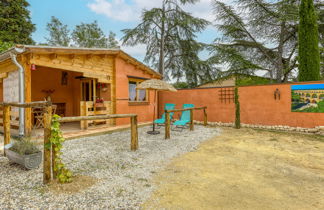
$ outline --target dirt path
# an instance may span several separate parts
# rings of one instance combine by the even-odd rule
[[[163,171],[154,178],[158,187],[149,200],[142,206],[146,209],[255,209],[324,209],[324,138],[307,135],[280,133],[247,129],[238,130],[227,128],[222,130],[222,135],[201,144],[198,150],[186,154],[176,159]]]

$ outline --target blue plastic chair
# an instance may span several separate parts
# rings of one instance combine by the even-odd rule
[[[182,111],[182,113],[180,118],[181,119],[176,121],[172,124],[178,128],[182,128],[182,129],[186,127],[186,126],[190,121],[190,111],[188,110],[186,111]],[[192,104],[183,104],[183,109],[190,108],[194,108],[194,105]]]
[[[160,119],[156,119],[154,122],[155,124],[160,125],[166,124],[165,123],[165,113],[163,113]],[[165,110],[171,110],[175,109],[175,104],[167,103],[166,102],[164,109]],[[174,113],[172,111],[170,114],[170,119],[171,121]]]

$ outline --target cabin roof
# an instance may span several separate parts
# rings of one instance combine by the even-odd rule
[[[141,62],[131,56],[119,48],[81,48],[73,47],[51,46],[47,46],[27,45],[16,45],[15,47],[11,48],[4,52],[0,54],[0,63],[10,58],[10,54],[13,53],[18,55],[21,54],[31,53],[50,54],[56,53],[59,54],[89,54],[98,55],[103,54],[121,57],[122,58],[133,64],[138,66],[148,72],[160,78],[162,77],[160,73],[157,72]]]

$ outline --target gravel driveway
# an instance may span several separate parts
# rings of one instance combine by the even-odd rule
[[[95,209],[102,208],[139,209],[141,204],[148,198],[155,187],[152,181],[153,175],[162,169],[169,163],[171,159],[182,154],[195,150],[199,143],[218,135],[220,129],[197,126],[193,132],[186,130],[182,132],[172,131],[170,140],[164,140],[163,128],[161,134],[156,136],[145,134],[151,128],[145,127],[139,129],[139,150],[135,152],[130,152],[130,131],[125,131],[99,136],[82,138],[68,141],[64,144],[63,157],[64,161],[71,170],[77,175],[82,175],[94,177],[98,180],[96,184],[89,188],[81,192],[72,194],[55,194],[46,190],[42,184],[42,168],[35,170],[26,171],[15,165],[10,165],[6,157],[0,156],[0,209],[28,209],[32,208],[41,209],[55,208],[72,209]]]

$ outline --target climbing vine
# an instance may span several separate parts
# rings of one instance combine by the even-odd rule
[[[53,156],[54,166],[53,173],[55,174],[58,179],[60,183],[68,183],[72,181],[72,175],[73,175],[71,171],[65,167],[65,165],[62,161],[61,154],[62,156],[62,154],[61,150],[63,146],[62,145],[65,140],[60,129],[60,124],[58,120],[61,117],[57,115],[53,115],[52,119],[51,128],[51,133],[50,142],[54,151],[53,152],[54,158]]]

